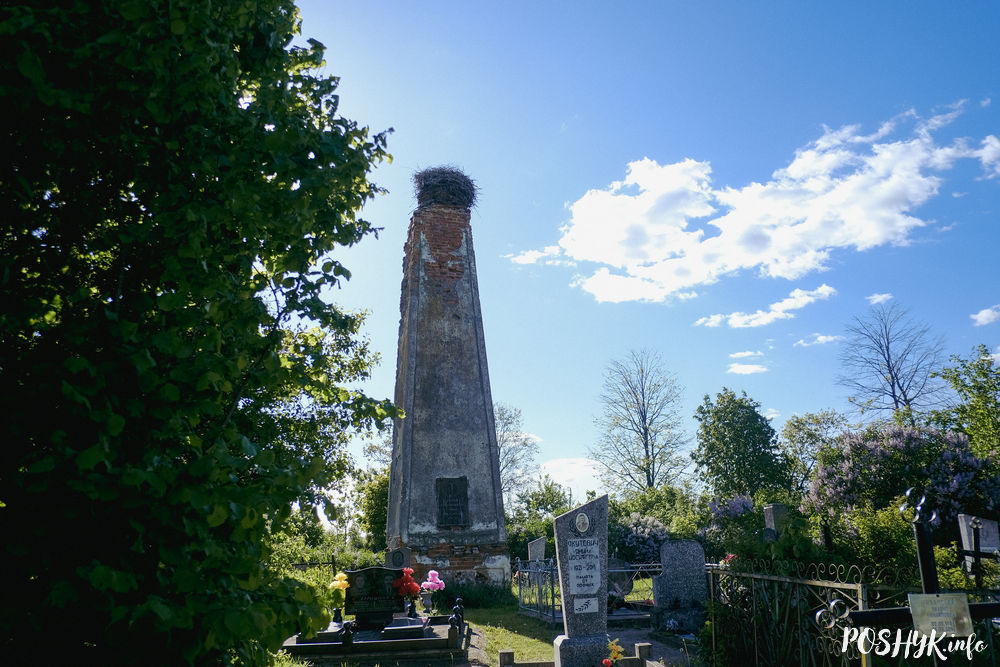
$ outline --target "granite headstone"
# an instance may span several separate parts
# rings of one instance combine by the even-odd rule
[[[708,598],[708,588],[704,549],[699,542],[692,540],[668,540],[661,545],[660,555],[663,574],[653,577],[654,612],[659,625],[672,619],[677,625],[677,630],[684,632],[698,632],[704,623],[705,604]]]
[[[604,495],[555,518],[556,551],[563,611],[564,634],[554,640],[554,667],[576,667],[580,665],[599,665],[607,655],[607,602],[608,496]]]
[[[398,595],[393,583],[403,575],[402,569],[372,567],[354,571],[347,571],[349,586],[346,590],[345,608],[346,614],[355,614],[355,628],[362,630],[380,630],[391,623],[394,613],[404,611],[404,599]]]
[[[546,537],[541,537],[529,542],[527,546],[528,550],[528,561],[537,561],[545,558]]]

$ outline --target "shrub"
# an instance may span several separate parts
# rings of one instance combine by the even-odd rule
[[[446,588],[442,591],[435,591],[433,598],[434,604],[437,609],[450,611],[458,597],[463,600],[463,606],[467,608],[492,608],[514,606],[518,603],[517,598],[508,583],[494,583],[490,582],[472,583],[446,581]]]
[[[970,450],[967,438],[961,434],[932,429],[887,425],[860,433],[846,434],[838,446],[824,449],[820,453],[810,493],[805,504],[814,511],[835,517],[855,507],[886,508],[912,486],[923,491],[945,525],[956,525],[957,513],[964,512],[988,516],[1000,508],[1000,468],[995,461],[978,457]],[[954,539],[957,535],[941,535],[944,540]]]

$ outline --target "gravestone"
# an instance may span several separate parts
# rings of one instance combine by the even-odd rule
[[[564,634],[557,637],[554,642],[555,667],[577,667],[581,665],[600,665],[602,660],[607,657],[607,602],[608,496],[604,495],[555,518],[556,551],[563,613]]]
[[[614,558],[608,558],[608,605],[613,609],[621,606],[627,596],[632,592],[634,585],[632,574],[628,569],[628,563],[622,559]]]
[[[400,569],[407,567],[411,567],[411,550],[405,547],[399,547],[390,550],[386,553],[385,566],[389,568]]]
[[[699,542],[692,540],[668,540],[661,545],[660,554],[662,574],[653,577],[654,612],[656,625],[661,626],[672,619],[677,623],[677,629],[683,632],[696,633],[701,629],[705,619],[705,605],[708,598],[708,588],[704,549]]]
[[[529,542],[527,546],[528,550],[528,561],[539,561],[545,558],[546,537],[541,537]]]
[[[990,555],[995,551],[1000,550],[1000,532],[997,521],[980,518],[981,525],[980,530],[980,551]],[[973,550],[973,535],[972,522],[976,517],[972,515],[958,514],[958,520],[963,550]],[[971,569],[973,562],[973,556],[966,556],[967,567]],[[982,560],[988,559],[989,555],[983,555]]]
[[[471,225],[471,210],[477,188],[467,176],[451,168],[432,168],[415,175],[417,206],[411,217],[404,250],[394,403],[405,410],[406,418],[394,421],[386,537],[388,548],[408,547],[412,552],[412,566],[418,580],[434,569],[448,580],[502,582],[510,576],[497,443]]]
[[[764,508],[764,516],[765,520],[764,539],[767,542],[774,542],[778,540],[783,531],[785,520],[787,516],[788,510],[787,506],[781,503],[768,504]]]
[[[349,587],[346,589],[345,610],[347,614],[354,614],[356,627],[360,630],[381,630],[392,623],[394,613],[404,611],[404,599],[398,595],[393,583],[403,575],[402,569],[372,567],[354,571],[347,571]]]

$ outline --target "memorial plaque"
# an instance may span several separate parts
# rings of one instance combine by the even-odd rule
[[[464,528],[469,525],[468,478],[464,476],[456,478],[436,478],[436,490],[438,505],[438,519],[437,523],[439,528]]]
[[[930,635],[932,630],[939,635],[947,633],[957,636],[966,637],[972,634],[973,628],[968,602],[968,595],[963,593],[933,594],[918,594],[910,593],[908,597],[914,628],[923,635]]]
[[[567,560],[569,571],[570,595],[584,594],[595,594],[601,586],[601,561],[599,547],[596,538],[567,539],[568,553]]]

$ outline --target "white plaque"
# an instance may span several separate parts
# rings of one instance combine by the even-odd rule
[[[578,538],[567,540],[567,565],[569,573],[570,595],[582,595],[598,593],[601,583],[601,576],[600,547],[596,538]]]
[[[581,598],[574,598],[574,612],[578,614],[585,613],[598,613],[598,598],[594,597]]]
[[[914,629],[925,635],[930,635],[933,629],[939,635],[946,633],[963,637],[971,635],[973,628],[968,603],[968,595],[961,593],[937,594],[916,594],[910,593],[908,598]]]

